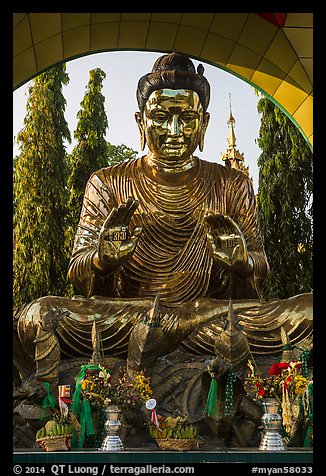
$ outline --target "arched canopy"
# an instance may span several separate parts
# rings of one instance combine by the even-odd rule
[[[15,89],[54,64],[88,54],[104,51],[131,50],[169,52],[175,49],[197,59],[224,69],[253,85],[266,94],[295,122],[311,145],[313,138],[313,58],[312,47],[313,17],[312,13],[14,13],[13,18],[13,80]]]

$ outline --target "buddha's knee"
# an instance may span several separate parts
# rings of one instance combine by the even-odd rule
[[[21,309],[16,317],[17,332],[21,340],[30,339],[34,340],[36,336],[41,330],[47,332],[55,330],[59,324],[60,320],[64,318],[68,313],[67,311],[62,309],[58,304],[57,298],[54,296],[45,296],[37,299],[22,308]]]

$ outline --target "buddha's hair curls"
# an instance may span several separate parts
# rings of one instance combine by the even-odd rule
[[[195,91],[198,95],[204,110],[207,110],[210,98],[210,86],[207,80],[203,75],[204,69],[201,63],[197,68],[197,73],[195,67],[190,58],[183,54],[174,52],[162,56],[157,59],[154,64],[151,72],[140,78],[138,85],[136,94],[139,110],[143,112],[145,104],[152,92],[159,89],[186,89]]]

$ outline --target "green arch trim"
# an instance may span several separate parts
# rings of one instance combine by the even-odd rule
[[[309,139],[300,126],[290,113],[277,101],[268,93],[251,81],[239,74],[225,67],[215,64],[212,62],[205,60],[205,64],[206,63],[212,66],[220,69],[232,75],[245,82],[256,89],[262,94],[267,97],[290,119],[300,132],[307,143],[311,151],[313,151],[313,146]],[[197,61],[204,61],[203,59],[198,57],[192,56]]]

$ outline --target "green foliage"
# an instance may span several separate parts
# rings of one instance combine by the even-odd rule
[[[312,290],[312,255],[313,251],[312,208],[312,193],[313,189],[312,174],[313,157],[308,145],[298,129],[277,106],[267,98],[263,97],[258,102],[258,112],[262,115],[258,143],[262,151],[258,161],[259,171],[259,187],[257,199],[260,223],[265,242],[265,248],[271,270],[262,287],[262,294],[265,299],[276,298],[284,298]]]
[[[108,152],[107,165],[114,165],[120,163],[126,162],[135,159],[137,156],[137,151],[136,151],[131,148],[130,148],[123,144],[116,146],[109,143],[108,144]]]
[[[38,297],[51,294],[63,294],[66,285],[67,257],[64,252],[64,235],[66,211],[67,193],[65,186],[68,168],[64,140],[70,141],[70,133],[64,115],[66,102],[62,93],[62,86],[70,81],[63,65],[59,65],[36,77],[29,89],[29,95],[26,108],[27,112],[24,122],[24,126],[17,136],[20,153],[14,160],[13,193],[14,203],[14,255],[13,262],[14,278],[13,282],[14,294],[14,306],[17,307]]]

